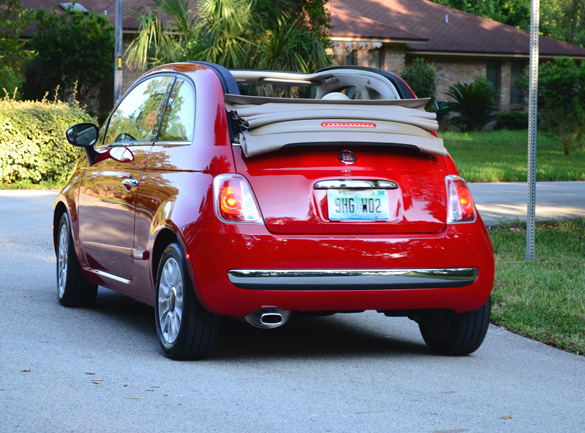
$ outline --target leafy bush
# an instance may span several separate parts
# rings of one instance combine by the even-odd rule
[[[12,66],[8,65],[0,65],[0,97],[16,97],[18,94],[18,90],[22,85],[24,81],[24,77],[16,70]]]
[[[436,89],[436,72],[435,67],[424,59],[420,58],[416,58],[406,69],[401,76],[409,85],[419,98],[431,98],[431,104],[434,104]]]
[[[504,129],[509,130],[524,130],[528,129],[528,114],[524,113],[514,112],[510,112],[508,113],[502,113],[495,116],[496,121],[495,130],[500,130]]]
[[[0,182],[7,184],[27,180],[37,183],[41,181],[57,181],[64,180],[74,164],[83,151],[68,144],[65,138],[65,132],[68,127],[76,123],[84,121],[94,121],[80,107],[68,105],[58,101],[53,103],[45,101],[38,102],[24,101],[16,101],[5,98],[0,101]]]
[[[448,103],[448,108],[450,112],[454,112],[460,115],[451,119],[452,123],[464,131],[478,131],[495,117],[491,114],[495,108],[494,101],[496,94],[492,84],[482,77],[477,77],[473,83],[467,84],[458,83],[450,87],[446,95],[451,97],[456,101]]]
[[[578,66],[572,58],[560,58],[552,62],[546,62],[539,68],[539,110],[541,125],[544,129],[557,134],[561,137],[565,154],[568,155],[572,149],[576,147],[582,149],[585,138],[585,110],[582,105],[585,98],[585,62]]]

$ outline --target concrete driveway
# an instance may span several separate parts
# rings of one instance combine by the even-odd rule
[[[0,192],[0,422],[0,432],[84,432],[303,432],[560,433],[584,431],[585,421],[585,357],[569,354],[492,326],[480,350],[462,359],[430,355],[413,321],[389,318],[374,312],[292,320],[284,327],[271,331],[260,331],[238,320],[225,323],[216,351],[203,362],[173,362],[163,357],[157,344],[152,309],[100,287],[96,306],[90,309],[69,309],[61,307],[56,300],[54,257],[51,238],[51,215],[55,192]]]

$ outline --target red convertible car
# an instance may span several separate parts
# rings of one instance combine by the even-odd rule
[[[284,324],[293,313],[325,314],[374,310],[389,316],[407,316],[416,321],[430,350],[443,355],[466,355],[480,347],[488,327],[495,265],[490,240],[467,187],[439,137],[435,115],[424,110],[427,100],[417,98],[399,76],[380,70],[355,67],[332,67],[309,74],[248,70],[229,70],[214,64],[195,62],[161,66],[143,75],[121,99],[101,128],[87,122],[73,126],[66,132],[69,143],[86,149],[55,203],[53,236],[57,260],[58,301],[65,306],[88,306],[95,302],[98,284],[154,306],[158,336],[165,355],[175,359],[198,359],[206,355],[216,340],[222,317],[242,317],[259,328],[273,328]]]

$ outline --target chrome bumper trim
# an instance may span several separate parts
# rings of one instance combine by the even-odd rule
[[[327,180],[316,182],[313,189],[398,189],[398,185],[394,181],[380,180],[352,180],[348,179],[346,180]]]
[[[472,267],[463,268],[436,268],[414,269],[364,269],[342,270],[255,270],[237,269],[228,271],[228,277],[231,283],[239,288],[255,290],[378,290],[401,289],[448,288],[466,286],[472,284],[477,278],[479,269]]]

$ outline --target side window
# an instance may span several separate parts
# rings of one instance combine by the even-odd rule
[[[195,125],[195,109],[196,105],[194,89],[190,83],[184,79],[178,78],[173,86],[161,127],[158,141],[165,142],[190,142],[193,140]]]
[[[160,113],[170,86],[175,77],[162,76],[149,79],[136,86],[122,101],[110,118],[104,144],[117,143],[129,144],[151,142],[155,140],[160,120]]]

